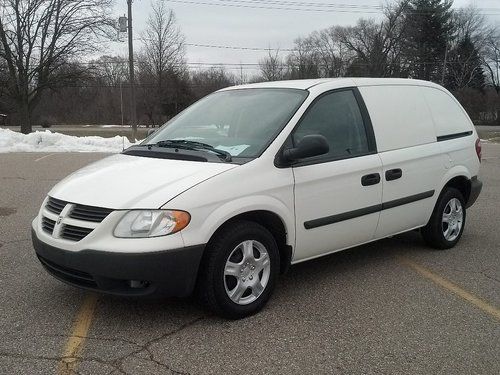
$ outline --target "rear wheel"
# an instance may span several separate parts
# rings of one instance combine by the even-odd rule
[[[464,197],[460,191],[454,188],[446,188],[440,196],[437,202],[432,215],[427,225],[421,231],[423,237],[427,244],[437,249],[447,249],[456,245],[462,235],[465,225],[466,214]]]
[[[245,221],[239,221],[231,224],[218,233],[208,246],[201,267],[198,288],[203,301],[208,307],[218,314],[227,318],[236,319],[254,314],[264,306],[271,295],[279,272],[279,255],[277,246],[274,238],[269,231],[257,223]]]

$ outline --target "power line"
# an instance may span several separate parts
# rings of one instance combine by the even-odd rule
[[[183,43],[184,45],[194,47],[213,48],[224,49],[239,50],[262,51],[279,51],[292,52],[297,51],[297,49],[289,48],[258,47],[237,46],[219,45],[208,44],[198,43]],[[153,39],[135,38],[134,37],[134,41],[139,41],[143,42],[145,40],[151,40]]]
[[[177,67],[181,67],[185,65],[192,66],[251,66],[258,66],[260,63],[235,63],[213,62],[184,62],[186,63],[173,64],[170,66]],[[84,65],[105,65],[120,64],[124,64],[128,63],[128,60],[116,60],[104,61],[97,60],[93,61],[79,62],[74,61],[70,63]],[[138,61],[134,60],[136,62]]]
[[[245,0],[247,1],[239,0],[215,0],[217,1],[227,3],[227,2],[234,3],[257,3],[272,4],[282,6],[293,6],[306,7],[329,8],[341,8],[364,9],[383,9],[382,5],[364,4],[356,4],[334,3],[321,3],[315,2],[293,1],[271,0]]]
[[[212,48],[225,49],[238,50],[261,51],[266,51],[291,52],[298,51],[297,49],[289,48],[282,48],[276,47],[278,48],[268,47],[253,47],[239,46],[217,45],[210,44],[194,43],[183,43],[184,45],[194,47]],[[144,42],[145,40],[152,41],[153,39],[138,38],[134,38],[134,41]]]
[[[310,2],[302,1],[280,0],[214,0],[216,1],[226,3],[242,3],[246,4],[251,3],[256,3],[273,4],[283,6],[315,7],[318,8],[333,8],[372,9],[376,9],[383,10],[385,7],[381,5],[369,4],[335,3],[326,3]],[[500,11],[500,8],[488,7],[474,7],[475,9],[483,11]],[[429,8],[419,7],[419,10],[433,10],[433,8]]]
[[[196,65],[222,66],[258,66],[261,64],[257,63],[233,63],[213,62],[187,62],[187,65],[198,66]]]
[[[183,43],[187,46],[197,47],[212,48],[226,49],[237,50],[263,51],[295,52],[298,49],[286,48],[272,48],[270,47],[266,48],[260,47],[249,47],[237,46],[215,45],[208,44],[190,43]]]
[[[211,3],[204,1],[175,0],[165,0],[165,1],[184,4],[197,5],[219,6],[222,7],[248,8],[255,9],[281,10],[300,11],[310,12],[345,13],[380,13],[380,10],[361,10],[363,9],[355,10],[339,9],[299,8],[281,7],[277,4],[276,6],[258,5],[254,5],[246,3],[243,4],[234,2],[232,3]]]
[[[67,84],[59,86],[54,86],[55,89],[76,88],[115,88],[119,89],[120,87],[125,90],[128,90],[130,87],[130,83],[127,81],[120,84],[97,84],[93,83],[85,84]],[[208,83],[202,84],[185,82],[187,83],[182,84],[191,88],[199,88],[212,87],[212,84]],[[155,88],[159,86],[155,83],[136,83],[136,87]]]
[[[259,69],[262,63],[256,62],[227,63],[223,62],[184,62],[186,63],[174,64],[169,67],[174,68],[179,68],[186,67],[192,69],[208,69],[213,68],[236,69]],[[79,62],[75,62],[75,64],[94,66],[97,65],[120,64],[127,64],[126,60],[115,61],[101,61]],[[427,61],[413,62],[410,64],[419,65],[439,65],[441,61],[435,60],[437,61]],[[285,63],[282,64],[284,68],[298,68],[303,64],[297,63]],[[309,64],[316,68],[330,68],[331,66],[327,64],[314,64]],[[384,64],[388,66],[404,66],[404,63],[394,62]],[[373,64],[357,62],[352,62],[353,65],[358,66],[370,66]],[[450,61],[446,64],[461,64],[461,62],[454,61]]]
[[[337,13],[356,13],[377,14],[383,12],[383,7],[377,7],[365,5],[353,5],[349,8],[345,7],[331,8],[327,6],[334,6],[335,4],[306,3],[279,1],[272,1],[257,0],[253,2],[238,0],[218,0],[220,3],[211,3],[206,1],[194,0],[164,0],[169,2],[192,5],[201,5],[225,7],[260,9],[293,11],[314,12]],[[480,14],[487,15],[500,15],[500,8],[475,8],[480,12],[487,12]],[[426,14],[420,9],[412,13],[421,14]],[[309,4],[314,4],[311,8]],[[341,4],[346,6],[350,4]]]

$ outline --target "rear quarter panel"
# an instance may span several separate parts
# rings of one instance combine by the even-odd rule
[[[434,195],[430,198],[398,207],[382,211],[376,236],[378,238],[425,225],[429,220],[436,202],[444,186],[454,177],[463,176],[469,179],[478,173],[480,163],[476,154],[474,145],[477,137],[474,127],[468,115],[458,102],[448,91],[436,84],[420,81],[414,83],[410,81],[408,85],[384,85],[359,87],[370,113],[376,137],[378,150],[382,160],[384,171],[394,168],[402,168],[404,177],[399,180],[384,182],[383,202],[434,190]],[[457,138],[447,139],[455,134]]]

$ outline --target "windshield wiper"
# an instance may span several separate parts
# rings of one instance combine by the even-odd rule
[[[160,141],[155,144],[150,144],[147,146],[152,146],[154,145],[158,147],[171,147],[189,150],[205,150],[210,151],[216,154],[221,157],[221,159],[228,162],[232,162],[232,157],[229,152],[217,149],[210,145],[205,143],[195,141],[185,140],[180,139],[178,140],[168,140]]]

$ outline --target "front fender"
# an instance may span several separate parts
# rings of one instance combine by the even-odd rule
[[[295,229],[293,212],[280,200],[270,196],[259,195],[255,196],[248,196],[229,201],[212,210],[207,210],[207,215],[200,226],[187,227],[182,233],[186,246],[190,246],[195,243],[207,243],[216,231],[227,221],[241,214],[252,211],[268,211],[277,215],[282,221],[286,231],[286,243],[293,246],[295,243]],[[198,214],[194,211],[193,216]],[[205,213],[200,213],[201,217]]]

